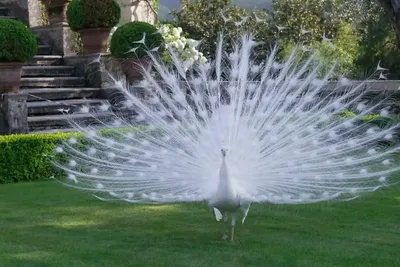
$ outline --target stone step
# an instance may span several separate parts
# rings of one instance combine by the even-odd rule
[[[42,130],[34,131],[30,131],[30,133],[39,134],[45,134],[61,132],[64,133],[72,132],[76,132],[76,129],[72,128],[64,128],[60,129],[54,129]]]
[[[29,89],[21,88],[20,90],[28,94],[28,101],[49,100],[71,99],[78,98],[95,98],[100,96],[102,89],[98,88],[39,88]]]
[[[67,76],[73,76],[75,73],[75,68],[72,66],[24,66],[22,72],[22,77],[48,77]]]
[[[40,131],[56,129],[59,130],[61,129],[72,128],[68,119],[69,118],[73,120],[78,123],[84,123],[84,125],[95,124],[100,125],[99,121],[106,121],[111,119],[115,116],[110,112],[97,112],[99,113],[91,114],[86,113],[80,114],[73,114],[67,115],[63,114],[57,115],[30,116],[28,116],[28,123],[29,131]]]
[[[38,45],[45,45],[45,44],[40,37],[37,36],[35,37]]]
[[[52,53],[52,49],[50,45],[38,45],[38,48],[37,55],[51,55]]]
[[[33,88],[44,87],[48,88],[49,87],[59,88],[64,87],[81,87],[85,86],[85,79],[81,77],[34,77],[36,78],[31,77],[27,78],[28,77],[25,77],[21,78],[21,83],[20,87],[23,88]]]
[[[65,112],[67,109],[69,113],[74,113],[79,112],[81,108],[85,106],[89,107],[89,112],[96,112],[96,110],[100,105],[104,103],[108,103],[108,100],[98,99],[69,99],[67,100],[45,101],[35,101],[27,103],[28,109],[28,115],[57,115],[62,114],[64,110]]]
[[[0,7],[0,16],[8,16],[9,12],[8,8],[4,7]]]
[[[46,43],[44,43],[40,36],[36,33],[33,31],[31,31],[32,33],[35,37],[37,41],[38,45],[46,45]]]
[[[72,127],[68,119],[69,118],[83,127],[89,125],[96,128],[104,128],[104,126],[101,122],[107,123],[109,124],[115,120],[115,115],[111,112],[97,112],[95,113],[84,113],[78,114],[78,113],[67,115],[63,114],[57,115],[29,116],[28,117],[28,126],[30,132],[47,131],[64,131],[64,129],[71,129]],[[133,125],[140,125],[134,120],[137,115],[134,111],[122,111],[117,114],[121,116],[128,121],[130,120]]]
[[[30,66],[34,66],[38,65],[43,66],[51,66],[58,65],[62,64],[62,56],[56,55],[40,55],[36,56],[25,65]]]
[[[5,19],[9,19],[18,20],[18,18],[14,16],[2,15],[0,15],[0,19],[4,18]]]

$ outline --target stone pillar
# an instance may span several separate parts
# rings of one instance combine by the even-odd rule
[[[43,25],[42,18],[42,12],[41,1],[39,0],[27,0],[28,2],[29,23],[29,27],[35,27]]]
[[[27,101],[27,93],[17,92],[19,93],[6,93],[0,94],[0,135],[17,134],[28,133],[28,125],[27,118],[28,114]]]
[[[48,25],[36,27],[31,28],[34,33],[46,44],[51,46],[53,54],[58,55],[67,56],[76,55],[77,48],[75,47],[77,44],[76,40],[77,33],[73,32],[70,28],[67,23],[59,23],[54,25]]]
[[[133,21],[143,21],[148,23],[153,24],[157,23],[157,14],[155,14],[153,9],[149,7],[148,3],[152,4],[154,0],[117,0],[117,1],[121,7],[121,14],[120,25]]]

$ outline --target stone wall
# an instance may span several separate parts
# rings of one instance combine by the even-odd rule
[[[28,4],[28,0],[5,0],[1,1],[1,4],[9,9],[9,15],[12,16],[16,17],[27,25],[29,25],[29,19]]]
[[[9,9],[9,15],[16,17],[30,27],[39,26],[42,24],[41,19],[41,9],[40,0],[1,0],[1,4]]]
[[[76,34],[71,30],[67,24],[57,24],[55,25],[47,25],[43,26],[31,27],[32,31],[46,44],[52,46],[52,52],[57,55],[61,55],[66,56],[75,55],[77,50],[76,45]]]

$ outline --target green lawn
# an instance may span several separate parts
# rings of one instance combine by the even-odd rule
[[[120,202],[102,202],[85,193],[66,188],[55,182],[37,182],[9,185],[0,185],[0,266],[212,266],[364,266],[400,266],[400,187],[380,191],[366,198],[345,203],[290,206],[254,205],[251,209],[244,228],[240,224],[237,230],[236,241],[232,243],[220,241],[224,225],[216,222],[208,211],[206,205],[194,204],[155,206],[134,205]]]

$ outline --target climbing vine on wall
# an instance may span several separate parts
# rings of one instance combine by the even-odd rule
[[[156,10],[158,10],[159,6],[159,0],[153,0],[153,8]]]
[[[49,21],[47,11],[43,3],[41,1],[40,5],[41,13],[41,25],[49,25]]]

